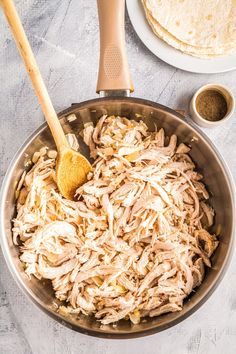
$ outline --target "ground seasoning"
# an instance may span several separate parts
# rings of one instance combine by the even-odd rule
[[[196,100],[196,108],[199,114],[205,119],[211,121],[218,121],[222,119],[226,115],[227,111],[227,103],[225,97],[219,92],[215,90],[205,90],[199,94]]]

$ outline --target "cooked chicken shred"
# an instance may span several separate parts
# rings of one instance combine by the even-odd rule
[[[14,220],[13,239],[15,244],[19,244],[21,253],[20,258],[24,264],[26,274],[31,277],[50,279],[57,298],[65,303],[59,310],[69,313],[93,315],[104,325],[126,318],[137,324],[145,316],[158,316],[167,312],[181,311],[184,299],[203,281],[205,266],[211,267],[210,257],[219,243],[216,236],[208,232],[209,228],[213,223],[214,211],[207,201],[209,195],[193,162],[188,154],[190,150],[188,146],[182,143],[178,146],[176,136],[166,137],[163,129],[150,133],[144,123],[120,117],[103,115],[95,127],[91,124],[86,125],[82,133],[85,142],[90,148],[91,157],[95,159],[92,172],[88,176],[88,181],[77,190],[75,201],[66,200],[58,192],[55,176],[55,160],[41,156],[31,170],[21,180],[21,190],[17,205],[17,215]]]

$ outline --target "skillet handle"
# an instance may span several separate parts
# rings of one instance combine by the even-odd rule
[[[97,0],[98,11],[100,32],[100,59],[96,93],[104,91],[133,91],[133,85],[130,76],[127,59],[125,48],[125,31],[124,27],[125,9],[125,0]]]

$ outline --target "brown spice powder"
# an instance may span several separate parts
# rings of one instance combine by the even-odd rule
[[[225,98],[220,92],[213,90],[205,90],[199,94],[196,100],[196,108],[199,114],[205,119],[211,121],[218,121],[222,119],[226,115],[228,107],[227,108],[227,103]]]

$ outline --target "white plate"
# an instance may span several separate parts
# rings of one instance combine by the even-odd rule
[[[126,1],[128,13],[132,24],[137,34],[148,49],[154,53],[158,57],[162,60],[169,64],[173,66],[181,69],[187,71],[198,73],[217,73],[229,71],[236,69],[236,54],[218,58],[208,59],[204,59],[198,58],[185,54],[178,50],[172,47],[156,36],[152,31],[146,19],[144,11],[142,7],[141,0],[128,0]]]

